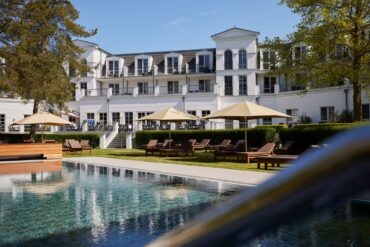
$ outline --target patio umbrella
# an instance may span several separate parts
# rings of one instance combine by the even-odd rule
[[[194,121],[199,119],[196,116],[177,110],[173,108],[168,108],[163,110],[150,114],[139,119],[137,120],[142,121],[148,120],[159,121],[167,121],[171,122],[188,121]],[[171,139],[171,132],[169,132],[169,139]]]
[[[42,142],[43,140],[43,134],[45,125],[60,126],[66,125],[70,125],[74,124],[64,119],[47,112],[39,112],[20,120],[17,121],[13,124],[20,125],[39,124],[43,125],[42,126]]]
[[[202,118],[205,119],[223,119],[236,120],[240,120],[244,121],[246,125],[245,132],[245,151],[247,151],[247,121],[252,119],[265,118],[291,118],[291,116],[285,114],[263,106],[252,103],[247,101],[242,102],[238,103],[231,106],[210,114]]]

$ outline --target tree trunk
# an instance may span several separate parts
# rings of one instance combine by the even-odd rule
[[[354,121],[361,121],[362,119],[362,108],[361,89],[361,83],[358,81],[353,81],[353,106],[354,112],[353,110],[354,116]]]
[[[31,127],[30,136],[30,140],[34,142],[35,141],[35,137],[37,126],[38,125],[34,124]],[[34,102],[33,110],[33,114],[37,113],[39,109],[39,105],[40,101],[39,99],[35,99]]]

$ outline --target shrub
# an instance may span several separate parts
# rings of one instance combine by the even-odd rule
[[[304,114],[300,116],[299,115],[298,123],[303,124],[308,124],[312,123],[312,119],[311,117]]]
[[[70,133],[66,134],[44,134],[44,140],[55,140],[59,143],[63,143],[65,139],[74,139],[79,141],[82,140],[89,140],[91,146],[95,147],[99,146],[99,143],[100,137],[98,134],[94,133],[74,133],[68,134]],[[24,140],[29,139],[29,134],[16,134],[4,133],[0,133],[0,140],[2,140],[7,143],[22,143],[23,141]],[[37,142],[41,142],[41,134],[37,134],[35,137],[35,141]]]
[[[343,110],[341,114],[338,117],[338,122],[343,123],[352,123],[353,121],[353,113],[352,111],[344,110]]]
[[[278,132],[280,132],[281,128],[282,129],[288,128],[288,125],[286,124],[275,124],[271,125],[259,125],[255,127],[258,128],[273,128]]]
[[[182,143],[190,139],[197,139],[199,142],[203,139],[211,139],[211,144],[218,144],[224,139],[231,139],[233,143],[240,139],[244,139],[245,132],[244,129],[237,129],[233,130],[194,130],[164,131],[148,130],[140,131],[136,132],[135,141],[136,147],[147,143],[151,139],[156,139],[161,142],[165,139],[169,139],[169,134],[171,131],[171,138],[177,143]],[[275,135],[277,133],[275,128],[262,128],[258,128],[248,129],[247,132],[248,143],[254,147],[259,147],[265,143],[274,141]]]

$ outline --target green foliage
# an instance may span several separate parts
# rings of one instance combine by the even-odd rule
[[[340,0],[326,1],[298,0],[281,0],[281,4],[288,6],[295,13],[301,15],[301,21],[297,26],[297,30],[285,39],[275,38],[266,40],[262,46],[266,49],[277,51],[279,54],[276,61],[279,65],[273,73],[280,75],[285,76],[287,80],[312,86],[323,86],[340,85],[347,80],[353,84],[354,92],[353,96],[354,110],[354,120],[361,120],[361,87],[369,85],[369,79],[370,43],[366,36],[369,28],[370,8],[370,4],[369,0],[352,0],[344,1]],[[307,51],[299,56],[293,56],[295,53],[295,47],[303,44],[307,46]]]
[[[275,124],[271,125],[257,125],[256,128],[273,128],[277,131],[275,132],[280,132],[281,128],[282,129],[288,128],[288,125],[286,124]]]
[[[352,123],[353,121],[353,113],[352,111],[344,110],[343,110],[341,114],[338,117],[338,122],[343,123]]]
[[[0,57],[5,59],[4,73],[0,73],[0,88],[6,89],[9,93],[18,95],[25,100],[35,99],[35,105],[42,102],[52,105],[62,105],[69,100],[74,89],[70,83],[70,79],[66,73],[65,68],[66,62],[83,73],[88,70],[88,66],[80,63],[79,55],[84,51],[75,45],[72,39],[78,37],[88,37],[94,34],[95,30],[90,32],[85,30],[85,28],[75,23],[78,16],[78,12],[74,7],[70,1],[34,0],[35,1],[19,0],[2,0],[0,6]]]
[[[308,124],[312,123],[312,118],[309,116],[305,114],[304,114],[300,116],[299,117],[298,122],[301,124]]]
[[[55,140],[59,143],[64,143],[65,138],[66,139],[74,139],[79,141],[82,140],[89,140],[90,145],[94,147],[98,147],[99,145],[100,136],[98,134],[94,134],[90,133],[86,134],[75,133],[73,134],[44,134],[44,140]],[[0,140],[2,140],[7,143],[22,143],[24,139],[25,140],[29,139],[29,135],[27,134],[18,134],[0,133]],[[37,142],[41,142],[41,134],[37,134],[35,137],[35,141]]]
[[[244,139],[244,135],[245,133],[244,129],[236,129],[234,130],[191,130],[169,131],[148,131],[148,130],[136,132],[135,142],[136,146],[139,146],[147,143],[151,139],[156,139],[161,142],[165,139],[169,139],[169,134],[171,131],[171,138],[177,143],[182,143],[190,139],[197,139],[197,141],[201,141],[203,139],[211,139],[211,144],[218,144],[224,139],[231,139],[234,144],[237,140]],[[275,137],[276,132],[276,128],[255,128],[251,129],[248,129],[247,132],[248,143],[254,147],[258,147],[262,145],[267,142],[273,142]]]
[[[370,124],[369,122],[357,122],[353,123],[335,123],[313,124],[303,124],[295,125],[294,128],[286,129],[282,129],[279,133],[280,139],[282,143],[290,140],[294,141],[293,150],[291,150],[295,153],[300,153],[307,149],[311,145],[316,145],[321,143],[338,133],[354,128],[364,126]]]

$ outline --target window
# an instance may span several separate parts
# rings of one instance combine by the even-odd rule
[[[76,75],[76,69],[71,65],[69,65],[69,77],[75,77]]]
[[[143,122],[144,124],[144,129],[148,129],[148,125],[149,126],[155,127],[154,126],[156,123],[156,121],[147,120]],[[138,119],[139,119],[153,113],[154,112],[138,112]]]
[[[132,125],[133,123],[133,112],[125,112],[125,124],[128,125]]]
[[[87,123],[89,127],[91,127],[95,125],[95,118],[94,113],[87,113]]]
[[[210,92],[211,90],[210,84],[210,80],[199,80],[199,92]]]
[[[239,95],[247,95],[247,77],[244,75],[240,76],[239,77]]]
[[[149,94],[149,89],[148,82],[138,82],[138,94],[141,95]]]
[[[112,112],[112,121],[113,123],[118,122],[120,125],[120,113],[118,112]]]
[[[99,116],[100,123],[103,123],[105,126],[107,123],[107,113],[100,113]]]
[[[168,80],[167,85],[168,94],[178,94],[179,92],[179,82],[177,81],[169,81]]]
[[[363,104],[362,107],[362,119],[366,119],[369,120],[370,118],[370,104]]]
[[[224,60],[225,64],[224,62],[225,68],[225,70],[229,70],[233,69],[233,58],[232,51],[230,50],[226,50],[224,56],[225,62]]]
[[[119,95],[119,84],[117,83],[111,83],[110,85],[109,83],[109,88],[112,88],[112,95]]]
[[[167,73],[174,73],[178,72],[178,57],[167,57]]]
[[[247,55],[246,50],[240,50],[239,53],[239,69],[247,69]]]
[[[226,119],[225,122],[225,129],[233,129],[234,128],[233,121],[234,120]]]
[[[118,77],[119,75],[119,61],[115,60],[117,61],[109,61],[108,66],[108,76]]]
[[[203,117],[210,114],[210,110],[202,110],[202,117]]]
[[[335,114],[334,110],[334,106],[327,106],[323,107],[320,107],[321,117],[321,121],[332,122],[330,121],[334,120]]]
[[[199,55],[198,57],[199,61],[199,65],[198,66],[199,72],[209,72],[210,70],[210,55]]]
[[[263,125],[272,125],[272,118],[263,118]]]
[[[5,114],[0,114],[0,132],[4,132],[5,130]]]
[[[275,56],[275,52],[269,51],[263,51],[262,58],[263,56],[263,69],[267,70],[272,69],[274,69],[276,61],[274,60],[276,60]]]
[[[76,118],[71,116],[69,116],[69,122],[76,123]]]
[[[263,92],[266,93],[274,93],[275,90],[274,89],[276,82],[276,77],[264,77],[264,85]]]
[[[305,46],[297,46],[296,48],[295,46],[294,53],[296,63],[298,63],[298,64],[302,62],[303,62],[304,58],[306,57],[307,51],[307,47]]]
[[[83,96],[86,96],[87,88],[87,83],[85,82],[81,82],[80,85],[81,94],[83,94]]]
[[[24,125],[24,131],[26,132],[30,132],[31,130],[32,125]],[[24,119],[25,118],[29,116],[31,115],[24,115]]]
[[[138,66],[137,64],[138,71],[138,75],[142,75],[143,74],[148,73],[148,59],[137,59]]]
[[[225,76],[225,95],[233,95],[233,77],[231,76]]]
[[[298,120],[298,108],[292,108],[290,109],[286,109],[286,114],[293,117],[294,118],[290,119],[287,118],[286,121],[288,123],[292,121],[295,122]]]
[[[85,59],[81,59],[81,64],[86,65],[87,65],[87,60]],[[87,77],[87,71],[85,71],[81,73],[81,77]]]
[[[196,111],[194,110],[191,110],[187,111],[188,114],[196,116]]]

